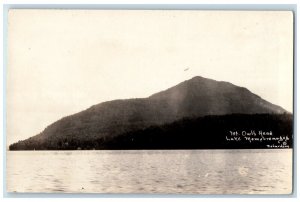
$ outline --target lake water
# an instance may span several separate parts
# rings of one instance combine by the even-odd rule
[[[7,192],[40,192],[47,193],[51,192],[84,193],[161,193],[165,194],[172,193],[195,194],[289,194],[292,190],[292,149],[283,150],[167,150],[111,151],[103,150],[95,151],[7,151]]]

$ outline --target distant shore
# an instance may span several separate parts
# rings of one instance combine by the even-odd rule
[[[63,137],[60,139],[45,139],[42,141],[37,141],[33,138],[10,145],[8,150],[140,150],[189,149],[277,149],[293,148],[293,123],[291,114],[232,114],[230,115],[217,115],[192,118],[185,118],[169,124],[160,125],[156,125],[137,130],[133,130],[110,138],[88,139],[73,139],[70,137]]]

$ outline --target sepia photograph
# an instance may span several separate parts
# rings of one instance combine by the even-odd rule
[[[7,31],[6,106],[6,190],[10,193],[80,193],[113,194],[157,194],[238,195],[293,194],[294,110],[293,106],[294,62],[294,12],[286,10],[269,11],[221,10],[116,10],[52,9],[9,9]]]

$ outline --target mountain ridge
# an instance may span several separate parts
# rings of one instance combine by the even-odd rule
[[[284,109],[265,100],[254,94],[246,88],[237,86],[229,82],[219,81],[198,76],[191,78],[160,92],[155,93],[146,98],[121,99],[103,102],[92,106],[80,112],[64,117],[48,126],[39,134],[26,140],[42,142],[52,139],[59,141],[66,138],[81,139],[103,139],[112,138],[131,131],[138,130],[154,125],[158,125],[170,123],[183,118],[194,117],[198,117],[210,115],[220,115],[240,113],[241,114],[261,114],[266,113],[273,114],[288,113]]]

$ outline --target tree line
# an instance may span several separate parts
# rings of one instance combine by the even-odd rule
[[[141,129],[128,131],[114,136],[97,137],[97,135],[90,136],[77,130],[75,135],[70,134],[63,136],[48,136],[38,135],[23,141],[20,141],[9,146],[9,150],[69,150],[86,149],[84,150],[99,149],[243,149],[266,148],[268,143],[277,144],[275,140],[270,142],[264,141],[256,141],[252,142],[246,141],[227,141],[230,136],[230,131],[256,131],[272,131],[272,137],[279,139],[280,136],[288,137],[289,139],[285,144],[291,149],[293,145],[293,115],[284,113],[286,114],[242,114],[220,115],[215,115],[200,117],[185,118],[175,122],[161,125],[155,125]],[[243,138],[241,134],[238,135]]]

